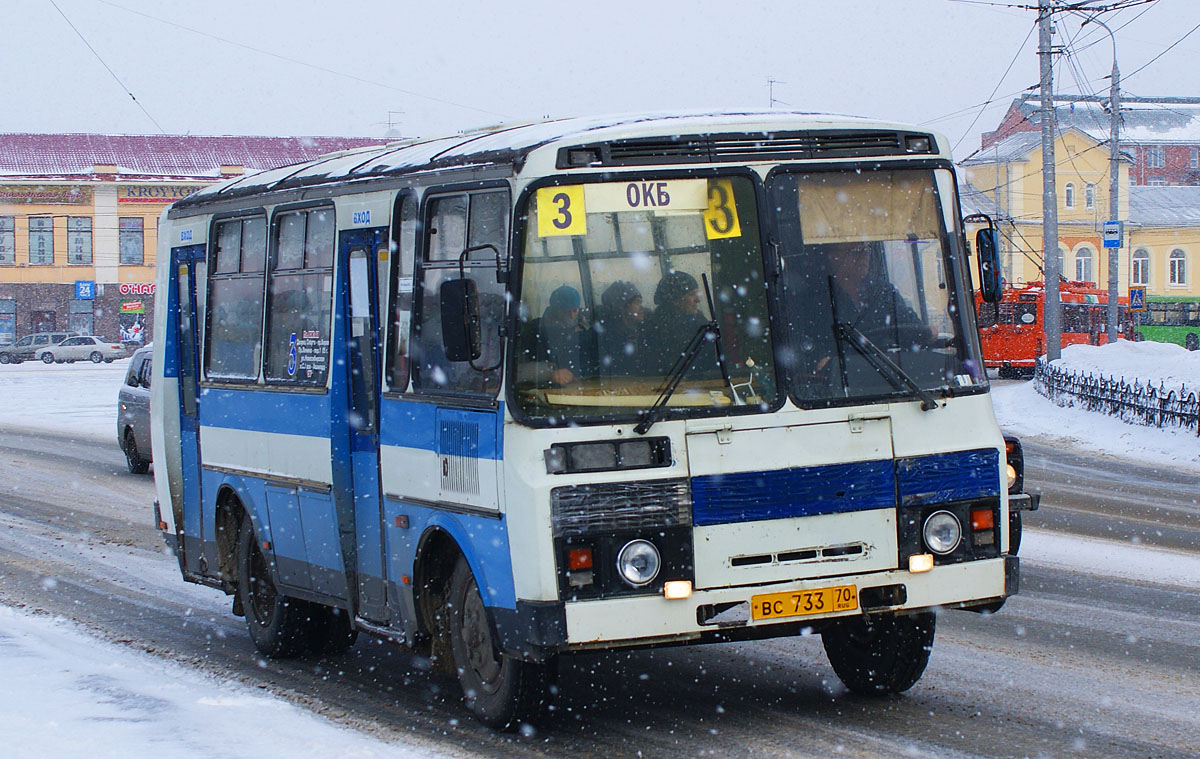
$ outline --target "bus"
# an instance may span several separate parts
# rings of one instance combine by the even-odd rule
[[[153,393],[156,520],[186,579],[227,593],[260,652],[272,657],[347,650],[360,632],[410,647],[460,680],[466,708],[487,725],[503,730],[535,720],[547,705],[559,658],[586,651],[737,641],[818,633],[839,678],[854,692],[881,695],[910,689],[925,670],[940,609],[995,611],[1019,588],[1014,516],[1033,501],[1021,488],[1020,444],[1005,441],[995,422],[974,319],[966,243],[948,141],[918,128],[861,119],[772,111],[555,120],[358,149],[227,181],[174,203],[161,217]],[[994,230],[976,239],[982,280],[996,272]]]
[[[988,304],[977,294],[976,299],[977,317],[985,365],[1003,379],[1032,375],[1037,359],[1045,353],[1044,340],[1045,287],[1043,282],[1035,281],[1016,287],[1004,287],[1000,301]],[[1079,344],[1104,345],[1108,341],[1106,328],[1108,295],[1107,290],[1083,281],[1061,281],[1060,286],[1060,301],[1062,305],[1061,342],[1063,346]],[[1135,322],[1129,310],[1128,297],[1119,296],[1118,335],[1127,340],[1135,340]]]

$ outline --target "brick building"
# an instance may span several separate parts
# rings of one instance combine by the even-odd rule
[[[1168,97],[1129,97],[1121,101],[1120,144],[1122,151],[1131,158],[1130,181],[1131,185],[1200,185],[1200,98]],[[1079,100],[1056,99],[1056,118],[1060,135],[1072,130],[1080,131],[1099,143],[1106,144],[1111,133],[1107,98],[1090,98]],[[982,134],[979,155],[985,154],[995,145],[1017,134],[1041,131],[1041,103],[1036,95],[1026,95],[1013,101],[996,130]]]
[[[326,153],[376,143],[377,139],[336,137],[160,136],[0,133],[0,344],[30,332],[69,329],[136,344],[152,333],[155,258],[158,216],[168,203],[226,178],[305,161]]]

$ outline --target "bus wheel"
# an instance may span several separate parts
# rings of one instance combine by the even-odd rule
[[[354,628],[350,616],[346,610],[314,603],[310,605],[309,613],[310,617],[309,650],[319,654],[340,654],[348,650],[357,640],[358,630]]]
[[[238,589],[250,635],[255,645],[264,655],[274,658],[286,658],[300,653],[306,647],[309,610],[306,603],[286,596],[278,592],[270,576],[268,561],[254,532],[250,519],[245,517],[240,530],[237,555],[238,569]]]
[[[448,619],[446,623],[452,659],[462,687],[467,708],[484,724],[494,729],[510,729],[538,719],[547,701],[552,663],[526,662],[498,651],[495,645],[486,610],[476,582],[465,558],[459,557],[453,573],[447,601]]]
[[[931,611],[913,615],[880,614],[869,617],[857,616],[838,620],[822,632],[822,640],[829,660],[835,672],[848,689],[860,695],[882,696],[906,691],[918,681],[926,668],[934,640],[935,616]]]

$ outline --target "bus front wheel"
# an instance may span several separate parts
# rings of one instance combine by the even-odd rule
[[[256,536],[249,517],[244,517],[239,534],[237,557],[238,569],[238,589],[251,639],[260,652],[271,658],[284,658],[296,655],[303,651],[308,642],[308,604],[279,593],[271,577],[268,560]]]
[[[932,611],[910,615],[885,614],[849,617],[838,620],[822,632],[823,645],[834,671],[849,690],[860,695],[881,696],[899,693],[908,690],[919,680],[927,665],[934,639],[936,619]]]
[[[547,701],[552,663],[523,661],[499,651],[495,644],[486,609],[475,579],[465,558],[459,557],[451,579],[447,607],[446,632],[453,661],[468,709],[484,724],[495,729],[509,729],[537,720]]]

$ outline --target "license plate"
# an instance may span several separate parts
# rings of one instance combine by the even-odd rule
[[[757,620],[770,620],[798,616],[854,610],[858,608],[857,589],[855,585],[849,585],[751,596],[752,619]]]

